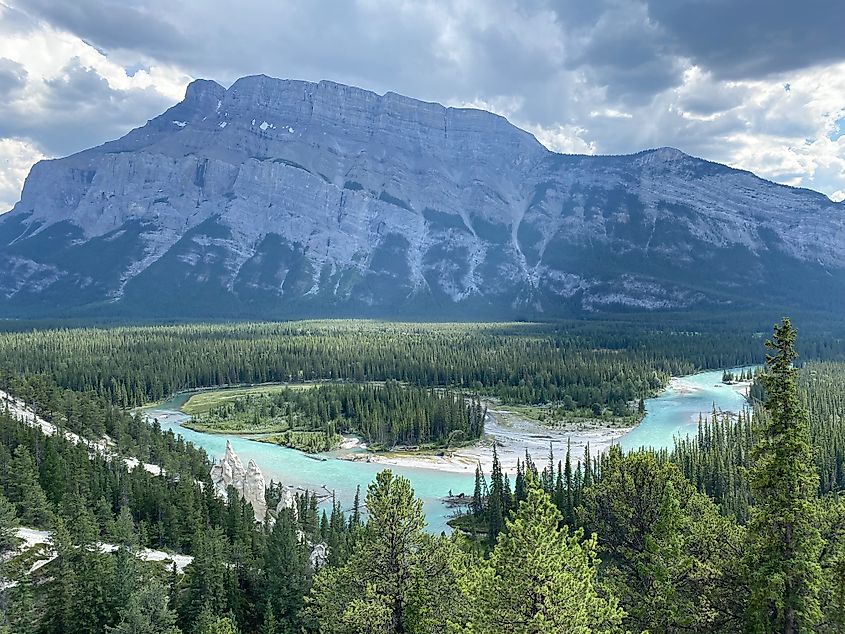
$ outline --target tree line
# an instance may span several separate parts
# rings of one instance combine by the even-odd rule
[[[163,399],[181,390],[222,385],[324,380],[358,382],[395,380],[422,387],[449,387],[520,403],[564,403],[571,408],[591,408],[595,403],[625,413],[630,403],[648,396],[665,384],[669,376],[687,374],[700,369],[753,364],[762,361],[759,338],[754,335],[624,329],[615,326],[564,324],[392,324],[362,321],[255,323],[38,330],[0,333],[0,365],[20,374],[48,374],[61,386],[80,391],[92,390],[124,409]]]
[[[389,448],[398,445],[448,444],[477,439],[481,437],[486,411],[477,398],[468,401],[462,395],[451,391],[403,385],[393,380],[380,384],[325,384],[302,389],[282,389],[264,393],[243,395],[215,406],[206,414],[194,418],[191,428],[248,432],[252,428],[271,429],[275,432],[306,431],[321,433],[330,439],[337,438],[338,432],[360,434],[372,445]]]

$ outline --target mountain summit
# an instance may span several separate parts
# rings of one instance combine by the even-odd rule
[[[228,89],[205,79],[190,83],[184,101],[120,139],[66,158],[38,162],[27,178],[19,204],[0,218],[0,311],[4,316],[119,315],[162,317],[286,317],[346,315],[429,318],[558,316],[613,311],[800,307],[831,312],[845,309],[845,208],[816,192],[773,184],[745,172],[662,148],[627,156],[566,156],[546,150],[533,136],[488,111],[444,107],[389,93],[383,95],[331,82],[312,83],[252,76],[239,79]]]

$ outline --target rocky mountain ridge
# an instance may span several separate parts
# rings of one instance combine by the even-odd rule
[[[310,83],[257,76],[239,79],[228,89],[206,79],[191,83],[182,102],[124,137],[69,157],[37,163],[28,177],[19,203],[0,222],[0,315],[114,314],[174,317],[422,316],[427,317],[553,317],[606,312],[802,306],[833,313],[845,305],[845,207],[815,192],[776,185],[745,172],[662,148],[627,156],[556,155],[503,118],[481,110],[450,108],[389,93],[383,95],[331,82]]]

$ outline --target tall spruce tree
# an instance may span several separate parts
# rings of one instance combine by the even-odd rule
[[[482,484],[483,475],[480,463],[478,463],[476,467],[474,488],[471,509],[473,516],[479,518],[483,515],[484,507],[484,500]]]
[[[168,594],[167,589],[158,579],[151,579],[129,596],[126,607],[122,613],[119,625],[113,628],[107,628],[108,634],[180,634],[181,630],[176,627],[177,616],[168,606]]]
[[[609,632],[618,630],[624,614],[615,598],[609,597],[598,579],[598,564],[596,537],[585,539],[581,530],[570,533],[568,527],[561,528],[561,514],[532,474],[527,479],[527,499],[521,502],[512,519],[508,519],[508,530],[500,535],[489,561],[478,563],[482,568],[480,582],[473,588],[468,600],[474,603],[469,631],[481,634],[495,634],[502,632],[525,634]]]
[[[0,488],[0,558],[17,545],[16,532],[17,519],[14,506],[2,495],[2,488]]]
[[[341,567],[325,566],[316,574],[312,590],[306,601],[305,620],[309,629],[326,634],[359,634],[363,632],[386,634],[418,634],[444,632],[450,593],[456,592],[456,583],[449,573],[450,547],[446,538],[434,538],[425,533],[425,520],[420,499],[416,498],[408,480],[385,469],[378,473],[374,482],[370,484],[366,498],[368,519],[353,547],[348,560]]]
[[[753,499],[749,525],[747,559],[751,587],[750,624],[755,631],[790,634],[810,630],[820,619],[819,593],[821,574],[819,560],[822,544],[816,521],[814,499],[818,486],[818,477],[809,443],[807,414],[800,404],[796,382],[798,371],[794,366],[796,332],[789,319],[785,318],[774,329],[774,335],[765,345],[772,353],[767,355],[765,372],[761,376],[766,398],[758,442],[753,453],[754,464],[749,472]]]
[[[498,535],[504,528],[505,511],[504,504],[504,479],[495,444],[493,445],[493,458],[490,493],[488,497],[488,506],[487,510],[488,518],[488,540],[491,545],[495,544],[496,539]]]

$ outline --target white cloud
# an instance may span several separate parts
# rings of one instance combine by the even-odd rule
[[[248,0],[235,12],[227,2],[211,0],[137,0],[130,5],[102,0],[78,0],[72,4],[37,0],[9,0],[17,9],[0,6],[0,87],[9,95],[0,101],[0,143],[4,143],[3,200],[15,200],[27,168],[39,157],[70,153],[121,135],[180,99],[190,78],[207,77],[225,84],[241,75],[255,73],[314,80],[329,79],[458,106],[482,107],[506,116],[553,150],[571,153],[626,153],[667,145],[789,184],[810,187],[834,196],[845,190],[845,136],[837,135],[837,120],[845,118],[845,51],[835,60],[838,36],[825,26],[817,56],[805,48],[791,57],[747,40],[757,31],[731,25],[720,49],[720,32],[685,34],[690,46],[685,46],[679,30],[725,26],[719,16],[701,16],[701,26],[686,25],[675,13],[674,1],[651,0],[576,2],[572,0],[460,0],[447,4],[423,0],[349,0],[304,4]],[[772,33],[788,32],[791,26],[766,16]],[[736,69],[724,62],[729,49],[736,58]]]
[[[0,139],[0,213],[7,211],[18,201],[22,184],[32,164],[44,158],[44,155],[28,142],[18,139]]]

